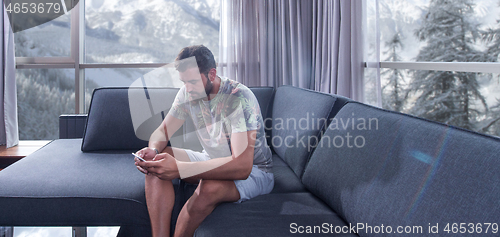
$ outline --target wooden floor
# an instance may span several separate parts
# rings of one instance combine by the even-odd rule
[[[24,140],[20,141],[18,145],[7,149],[5,145],[0,146],[0,170],[3,169],[17,161],[32,153],[45,145],[51,141],[48,140]]]

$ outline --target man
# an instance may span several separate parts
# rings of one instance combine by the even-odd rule
[[[262,194],[268,194],[274,187],[271,153],[265,138],[263,121],[259,106],[254,94],[245,86],[235,81],[217,76],[215,60],[210,50],[202,45],[183,48],[176,59],[176,68],[183,83],[169,112],[162,123],[152,134],[148,146],[136,153],[147,161],[135,160],[137,168],[146,175],[146,199],[152,227],[153,236],[168,236],[170,232],[170,222],[175,196],[171,180],[179,178],[192,183],[198,183],[197,189],[182,208],[177,221],[174,236],[193,236],[196,229],[218,204],[225,202],[241,202]],[[204,151],[200,152],[167,146],[168,141],[187,119],[191,119],[197,128],[196,132]]]

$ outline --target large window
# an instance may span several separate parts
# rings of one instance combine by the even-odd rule
[[[18,91],[19,127],[21,140],[52,139],[58,138],[58,115],[66,113],[86,113],[93,90],[99,87],[116,86],[127,87],[143,75],[174,60],[180,49],[188,45],[203,44],[211,49],[217,61],[218,56],[220,0],[139,0],[135,1],[117,0],[80,0],[78,4],[64,15],[38,26],[14,34],[17,69],[16,75]],[[163,83],[162,86],[178,87],[182,85],[169,79],[169,83]]]
[[[500,1],[494,0],[424,0],[414,1],[381,0],[377,1],[367,1],[367,43],[365,47],[367,56],[367,68],[365,74],[367,102],[389,109],[406,113],[483,133],[500,136],[500,63],[498,63],[500,50]]]

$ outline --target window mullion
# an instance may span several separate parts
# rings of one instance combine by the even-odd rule
[[[79,1],[73,9],[71,20],[71,57],[74,61],[75,75],[75,113],[84,113],[85,108],[84,104],[84,90],[85,92],[84,83],[84,76],[81,68],[80,67],[81,60],[83,56],[82,49],[84,48],[80,45],[83,44],[82,35],[83,22],[80,18],[84,17],[83,10],[84,10],[83,1]]]
[[[390,62],[384,61],[386,62],[380,62],[380,67],[383,68],[404,69],[417,70],[425,70],[448,71],[467,72],[490,73],[500,73],[500,63],[484,62]],[[366,62],[367,68],[374,65],[368,62]]]

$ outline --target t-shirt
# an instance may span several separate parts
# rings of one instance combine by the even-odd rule
[[[200,100],[189,101],[189,96],[184,86],[180,88],[169,112],[170,115],[182,120],[186,120],[188,116],[191,118],[196,129],[197,136],[205,152],[212,158],[217,158],[231,156],[231,149],[230,142],[232,133],[244,132],[254,130],[257,132],[256,140],[254,150],[254,164],[260,169],[266,172],[272,172],[272,155],[265,136],[263,119],[257,99],[251,90],[241,83],[226,78],[220,77],[221,81],[218,93],[212,100]]]

